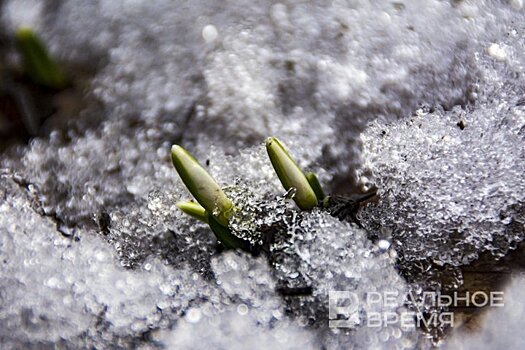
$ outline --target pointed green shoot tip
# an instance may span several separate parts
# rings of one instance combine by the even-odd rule
[[[317,197],[308,180],[305,175],[277,138],[269,137],[266,142],[266,147],[271,163],[286,191],[293,187],[296,189],[294,200],[300,209],[305,210],[309,210],[315,207],[318,203]]]
[[[326,196],[315,173],[311,172],[309,172],[305,174],[305,175],[311,187],[315,193],[317,198],[319,202],[322,202],[325,198]]]
[[[173,145],[171,150],[172,160],[173,164],[182,180],[188,189],[197,201],[207,212],[212,214],[218,222],[225,227],[228,227],[229,219],[233,213],[233,203],[227,197],[221,188],[209,174],[198,162],[193,156],[182,147],[177,145]]]
[[[200,205],[198,203],[191,201],[183,201],[185,202],[180,202],[176,203],[176,205],[180,210],[186,214],[205,223],[208,223],[207,214],[206,210]]]
[[[67,86],[67,79],[57,63],[50,56],[44,44],[31,28],[21,27],[15,32],[15,42],[22,57],[26,72],[31,79],[36,83],[55,89],[61,89]]]

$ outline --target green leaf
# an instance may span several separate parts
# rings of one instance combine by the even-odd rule
[[[305,174],[305,175],[311,187],[315,193],[317,198],[319,202],[322,202],[325,198],[326,196],[315,173],[311,172],[309,172]]]
[[[273,167],[277,174],[284,188],[288,190],[293,187],[297,190],[293,199],[302,210],[309,210],[317,206],[318,202],[316,194],[309,183],[305,175],[277,138],[271,137],[266,140],[266,148]]]
[[[248,242],[241,239],[232,234],[229,228],[222,225],[211,215],[208,212],[208,222],[210,227],[218,239],[222,244],[225,248],[232,249],[241,249],[249,251],[250,249]]]
[[[176,203],[177,207],[182,211],[192,217],[197,219],[205,223],[208,223],[207,214],[206,210],[200,205],[198,203],[191,201],[187,201],[183,202],[180,202]]]
[[[223,227],[228,227],[229,219],[233,213],[233,203],[227,197],[221,188],[209,174],[198,162],[192,155],[179,145],[173,145],[171,151],[172,161],[181,179],[200,205],[220,223]]]
[[[17,30],[15,34],[15,40],[19,51],[22,57],[26,72],[31,79],[36,83],[55,89],[61,89],[67,86],[68,82],[64,74],[56,62],[52,59],[43,43],[31,28],[23,27]]]

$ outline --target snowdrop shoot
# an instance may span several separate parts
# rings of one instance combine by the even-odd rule
[[[306,176],[278,139],[274,137],[269,137],[266,142],[266,148],[273,167],[283,186],[287,191],[292,188],[297,189],[293,198],[299,208],[303,210],[310,210],[317,206],[319,201],[323,201],[325,197],[318,180],[314,173],[310,173]]]

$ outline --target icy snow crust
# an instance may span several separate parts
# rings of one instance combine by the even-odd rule
[[[299,259],[293,254],[279,264],[277,276],[287,280],[297,278],[298,272],[313,282],[314,294],[310,297],[294,297],[296,305],[287,306],[276,290],[276,278],[265,258],[257,258],[237,252],[227,252],[212,256],[208,254],[207,275],[198,271],[189,242],[195,236],[187,229],[186,241],[173,245],[176,238],[158,238],[166,244],[142,246],[152,255],[132,270],[121,267],[114,249],[94,231],[78,230],[76,239],[62,236],[57,232],[56,223],[41,214],[37,199],[37,191],[31,184],[24,193],[14,175],[3,174],[2,204],[0,208],[3,220],[0,245],[3,258],[2,305],[0,309],[1,341],[6,348],[31,347],[85,348],[113,346],[117,348],[130,346],[192,348],[199,344],[215,347],[240,349],[245,347],[266,348],[270,345],[287,348],[299,346],[313,349],[322,344],[335,348],[349,344],[382,344],[391,348],[411,348],[418,340],[413,330],[406,330],[393,326],[372,329],[359,327],[351,334],[326,334],[325,325],[315,318],[317,312],[326,323],[327,291],[335,289],[352,291],[364,300],[368,287],[404,296],[407,286],[394,270],[390,254],[372,246],[364,233],[325,214],[315,213],[300,222],[300,227],[288,227],[292,235],[308,234],[308,238],[294,238],[296,252],[302,262],[297,268],[291,264]],[[401,296],[396,305],[389,305],[387,309],[376,305],[366,306],[359,312],[382,311],[398,312],[404,308]],[[148,234],[139,229],[124,237],[122,228],[118,237],[122,242],[142,240]],[[180,250],[180,259],[168,260],[168,264],[162,262],[162,250],[176,254]],[[321,257],[337,252],[337,256],[328,264]],[[132,248],[123,245],[123,250],[132,252]],[[297,315],[293,318],[289,317],[290,310]],[[315,249],[306,249],[312,243]]]
[[[480,252],[489,251],[496,256],[503,256],[524,238],[525,212],[525,91],[521,78],[525,71],[525,60],[521,51],[525,43],[521,28],[509,28],[505,39],[498,44],[506,51],[505,63],[498,62],[499,56],[490,55],[492,44],[486,50],[489,55],[478,53],[476,57],[483,75],[478,85],[479,104],[463,109],[457,106],[447,112],[439,108],[431,114],[428,108],[421,108],[408,118],[388,124],[375,122],[362,134],[365,164],[363,173],[373,175],[381,197],[379,204],[369,206],[361,214],[366,228],[381,231],[380,235],[392,240],[407,260],[427,259],[440,265],[446,264],[457,265],[465,264],[477,258]]]
[[[50,134],[2,154],[0,182],[0,256],[0,342],[7,348],[207,347],[238,348],[414,348],[425,343],[419,331],[392,326],[378,329],[358,324],[351,330],[328,330],[328,290],[336,289],[354,292],[362,298],[369,291],[404,293],[412,287],[397,272],[395,262],[464,265],[486,250],[500,257],[524,238],[525,111],[523,80],[525,40],[521,2],[415,1],[380,2],[334,1],[329,3],[227,1],[223,2],[50,1],[5,1],[1,19],[10,31],[29,20],[67,67],[79,67],[95,75],[85,94],[87,107],[66,124],[49,120]],[[278,227],[279,236],[270,259],[233,252],[220,252],[208,227],[180,214],[174,203],[190,197],[170,164],[169,149],[176,142],[190,150],[228,190],[250,220],[235,216],[231,229],[244,236],[266,225]],[[261,145],[268,135],[280,137],[303,168],[313,169],[324,183],[343,191],[358,186],[378,185],[380,201],[365,208],[360,215],[364,230],[318,211],[301,213],[286,199]],[[282,296],[282,287],[310,287],[312,295]],[[378,311],[402,312],[405,308],[401,297],[395,305]],[[362,313],[376,311],[363,306]]]

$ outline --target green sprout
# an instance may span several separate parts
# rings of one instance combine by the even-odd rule
[[[233,202],[228,198],[221,188],[211,176],[199,163],[192,155],[179,145],[173,145],[171,150],[172,160],[174,166],[183,182],[198,203],[192,202],[180,202],[176,204],[183,212],[201,221],[208,223],[218,240],[227,248],[234,248],[249,249],[246,242],[232,234],[228,226],[230,218],[233,214],[234,208]]]
[[[299,208],[303,210],[310,210],[324,202],[326,197],[317,178],[314,173],[308,173],[305,175],[278,139],[274,137],[269,137],[266,142],[266,148],[273,167],[283,186],[287,191],[294,187],[296,191],[293,198]]]
[[[201,206],[209,213],[212,213],[216,220],[223,226],[228,227],[229,219],[233,213],[233,203],[225,194],[220,187],[211,176],[199,163],[195,158],[182,147],[177,145],[173,145],[171,150],[172,160],[173,164],[182,180],[190,192]]]
[[[226,195],[222,189],[212,177],[199,163],[192,155],[179,145],[173,145],[171,151],[173,164],[183,182],[196,200],[179,202],[175,205],[183,212],[207,224],[225,248],[239,248],[253,253],[257,251],[256,247],[250,245],[248,241],[240,238],[233,234],[229,226],[230,220],[236,210],[233,203]],[[266,140],[266,147],[271,163],[285,190],[293,194],[293,198],[299,208],[303,210],[310,210],[318,206],[328,211],[331,215],[342,219],[349,218],[359,225],[356,214],[361,204],[375,195],[375,191],[362,195],[347,197],[327,196],[323,190],[317,177],[313,172],[304,173],[277,138],[271,137]]]
[[[44,44],[33,30],[27,27],[20,27],[15,34],[15,42],[22,57],[24,66],[27,74],[35,83],[55,89],[62,89],[66,87],[68,82],[64,74],[56,62],[50,56]]]

